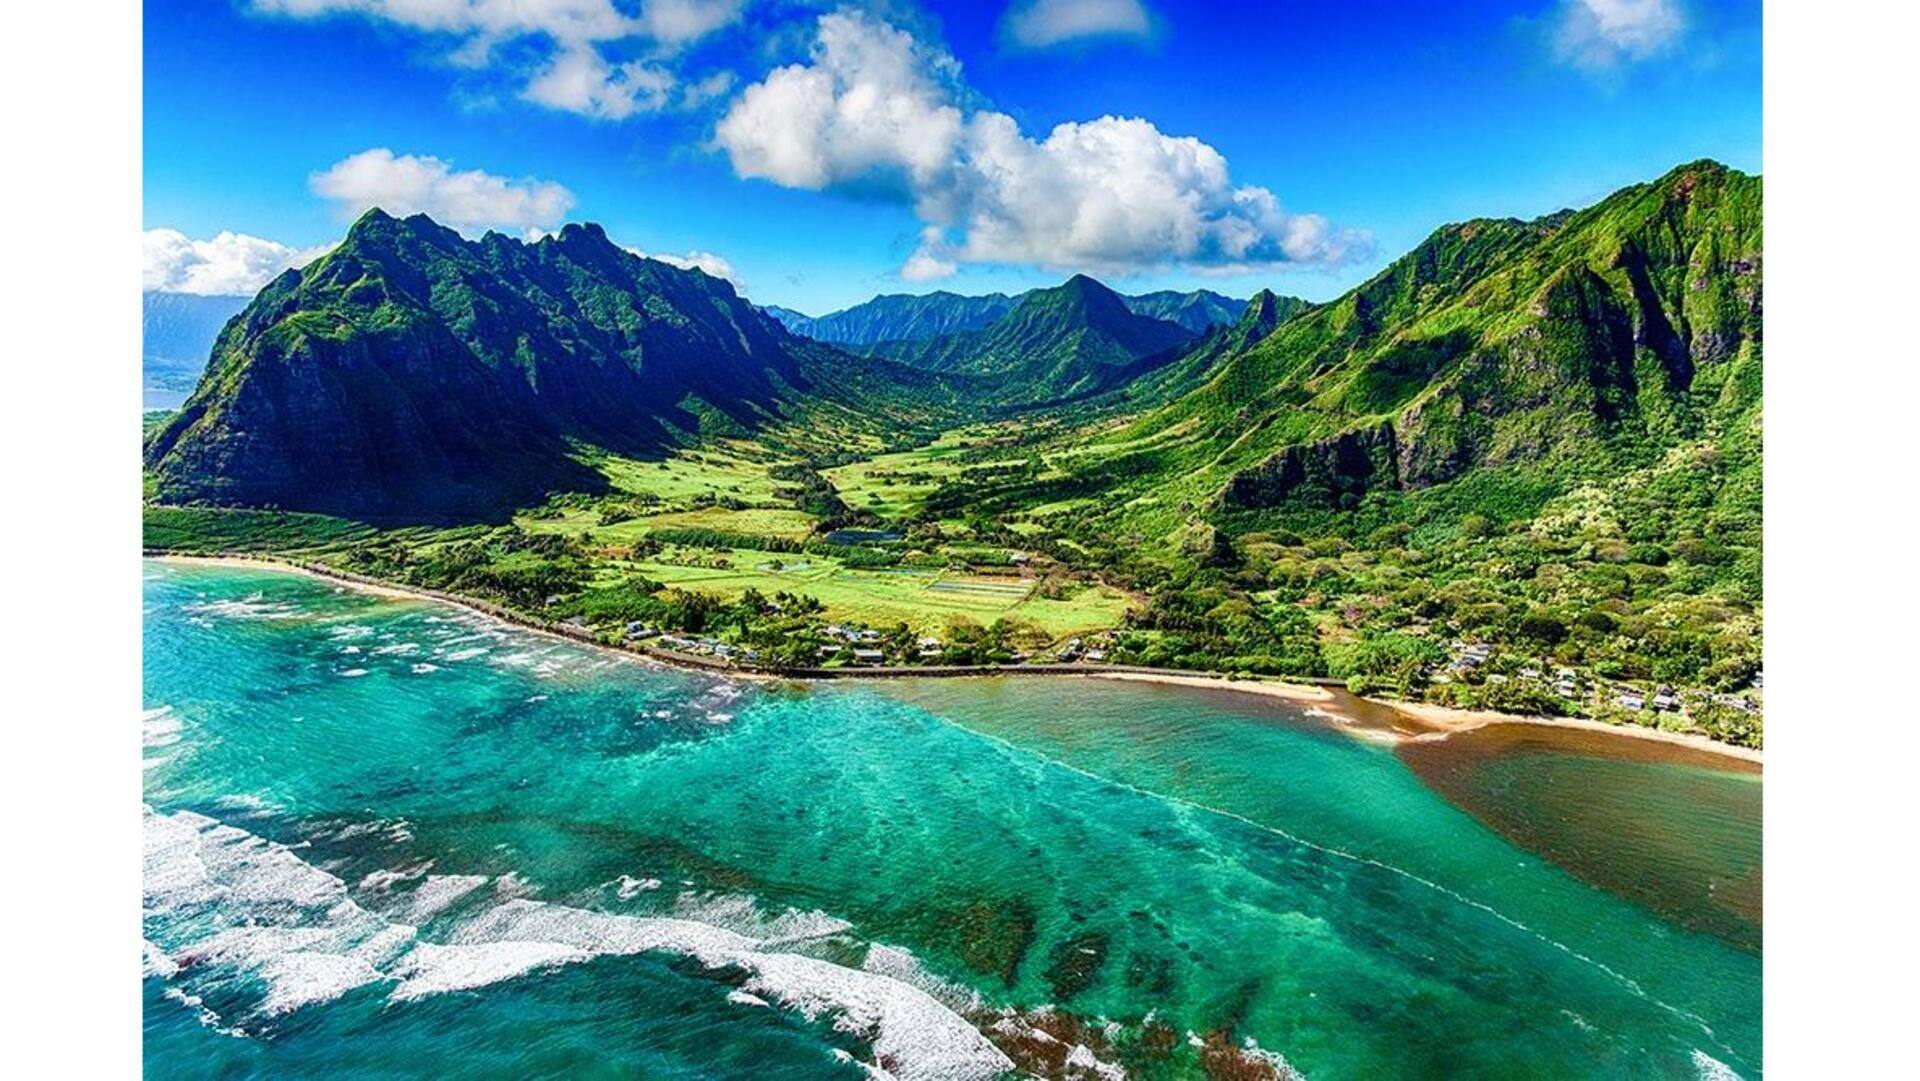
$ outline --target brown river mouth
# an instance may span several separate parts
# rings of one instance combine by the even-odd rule
[[[1642,905],[1687,930],[1713,935],[1741,949],[1759,953],[1762,939],[1761,767],[1683,746],[1612,736],[1603,732],[1519,724],[1499,724],[1454,734],[1444,739],[1407,741],[1394,752],[1428,786],[1520,848],[1533,852],[1585,883]]]

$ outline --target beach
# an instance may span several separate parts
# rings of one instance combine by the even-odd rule
[[[1460,709],[1427,703],[1381,700],[1355,695],[1341,688],[1258,678],[1231,679],[1206,674],[1134,669],[1106,671],[1064,670],[1058,666],[1012,666],[973,674],[1076,674],[1097,679],[1152,683],[1202,690],[1258,695],[1306,705],[1309,713],[1325,719],[1358,738],[1391,745],[1413,740],[1435,740],[1493,725],[1524,725],[1572,729],[1668,744],[1755,764],[1763,762],[1761,750],[1724,743],[1704,735],[1635,725],[1617,725],[1586,718],[1517,715]],[[427,600],[444,603],[536,632],[665,665],[723,672],[730,677],[754,681],[808,680],[808,674],[782,675],[732,667],[716,668],[650,650],[609,645],[585,632],[534,622],[506,609],[438,591],[407,588],[327,568],[268,557],[231,554],[203,555],[160,553],[146,558],[203,565],[274,568],[304,575],[391,599]],[[847,671],[844,676],[915,675],[924,678],[967,678],[934,670],[889,669],[882,671]]]
[[[1618,725],[1587,718],[1519,715],[1461,709],[1428,703],[1366,698],[1334,688],[1259,679],[1235,679],[1202,675],[1114,672],[1092,674],[1092,678],[1145,682],[1257,695],[1310,704],[1309,712],[1328,718],[1360,738],[1389,743],[1439,740],[1492,725],[1513,725],[1570,729],[1674,745],[1758,765],[1763,762],[1762,750],[1729,744],[1698,733],[1678,732],[1637,725]]]

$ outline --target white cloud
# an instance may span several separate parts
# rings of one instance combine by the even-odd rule
[[[628,251],[641,258],[650,259],[684,269],[699,270],[713,277],[724,279],[741,288],[744,283],[728,260],[718,254],[701,250],[693,250],[681,255],[667,253],[649,252],[638,248],[628,247]]]
[[[1562,0],[1560,13],[1552,32],[1554,54],[1562,61],[1590,71],[1609,71],[1623,63],[1649,59],[1668,50],[1685,31],[1686,20],[1677,0]]]
[[[672,93],[682,77],[667,61],[677,51],[739,20],[748,0],[647,0],[637,5],[610,0],[251,0],[251,7],[260,12],[295,18],[349,15],[396,24],[421,33],[451,39],[450,59],[463,66],[484,67],[496,61],[503,43],[534,41],[541,57],[532,68],[515,73],[525,80],[519,96],[536,104],[602,119],[618,119],[675,106],[690,107],[713,96],[694,92]],[[611,46],[628,56],[641,49],[649,54],[639,59],[610,61],[605,46]],[[693,81],[711,86],[712,74]]]
[[[1043,48],[1075,40],[1099,37],[1148,37],[1153,29],[1151,20],[1141,0],[1022,0],[1009,8],[1001,25],[1002,35],[1014,44],[1030,48]]]
[[[637,112],[654,112],[668,104],[677,82],[676,75],[664,68],[638,61],[611,66],[598,51],[589,47],[570,47],[555,54],[552,64],[526,86],[521,96],[536,103],[601,119],[621,120]]]
[[[284,270],[304,265],[331,248],[331,244],[301,250],[264,238],[224,231],[210,239],[195,240],[172,228],[154,228],[143,233],[143,290],[208,295],[251,295]]]
[[[1225,157],[1198,138],[1167,136],[1145,119],[1112,117],[1059,125],[1040,141],[1025,135],[1011,116],[992,110],[963,111],[970,96],[952,56],[865,15],[844,11],[821,17],[811,61],[778,69],[744,92],[717,126],[715,140],[740,175],[805,189],[853,189],[894,195],[911,204],[924,225],[920,246],[900,272],[915,281],[944,276],[964,262],[1009,263],[1121,273],[1179,265],[1203,271],[1269,269],[1285,265],[1335,265],[1362,254],[1371,246],[1367,235],[1331,226],[1323,217],[1285,212],[1271,190],[1232,182]]]
[[[650,0],[641,7],[639,20],[648,35],[659,41],[673,45],[691,43],[738,20],[747,0]]]
[[[441,223],[467,233],[487,229],[518,230],[553,227],[576,204],[573,194],[561,184],[530,178],[514,180],[476,170],[454,171],[448,162],[430,156],[396,155],[388,148],[374,148],[352,155],[309,177],[311,191],[333,202],[340,216],[350,218],[376,206],[399,217],[423,212]]]
[[[946,52],[921,44],[905,32],[854,13],[842,12],[821,17],[811,63],[781,67],[744,92],[716,127],[716,143],[726,150],[738,175],[768,179],[785,186],[816,190],[869,178],[906,182],[916,190],[932,184],[950,170],[964,125],[961,110],[952,103],[960,65]]]

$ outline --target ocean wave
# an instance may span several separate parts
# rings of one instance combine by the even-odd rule
[[[244,599],[203,600],[182,604],[181,610],[190,614],[231,619],[251,619],[280,620],[296,618],[302,614],[300,607],[290,602],[267,601],[263,593],[257,592]]]
[[[1700,1081],[1741,1081],[1740,1075],[1730,1067],[1702,1051],[1696,1049],[1691,1052],[1691,1062]]]
[[[142,747],[149,749],[167,746],[178,742],[181,737],[182,723],[179,717],[172,714],[171,706],[162,706],[142,712]]]
[[[897,1079],[985,1081],[1010,1071],[1014,1064],[956,1009],[914,981],[921,979],[903,951],[872,947],[869,967],[856,968],[769,947],[844,933],[849,925],[820,913],[751,914],[745,899],[726,898],[695,903],[759,935],[678,917],[618,915],[511,896],[454,925],[441,943],[420,940],[415,926],[476,894],[487,880],[478,876],[426,876],[391,917],[364,907],[337,876],[305,862],[291,848],[194,812],[159,813],[149,806],[143,812],[145,965],[156,978],[188,980],[219,969],[244,973],[265,986],[257,1011],[269,1018],[335,999],[357,988],[390,984],[387,997],[398,1002],[476,988],[603,956],[660,952],[687,958],[735,983],[737,992],[780,1005],[864,1040]],[[410,868],[362,879],[371,893],[385,894],[420,871]],[[508,894],[510,874],[496,880],[496,897]]]

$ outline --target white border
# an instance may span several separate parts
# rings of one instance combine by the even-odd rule
[[[1916,229],[1914,16],[1906,5],[1774,2],[1766,11],[1768,674],[1766,1067],[1777,1078],[1856,1076],[1901,1070],[1913,1021],[1915,792],[1920,725],[1910,684],[1920,678],[1914,495],[1920,470],[1919,246]],[[8,878],[0,898],[10,977],[0,983],[14,1071],[42,1058],[66,1077],[130,1077],[138,1071],[138,667],[137,375],[141,10],[122,3],[15,6],[0,44],[7,159],[0,185],[10,217],[0,267],[6,322],[4,587],[9,710],[0,743]]]

